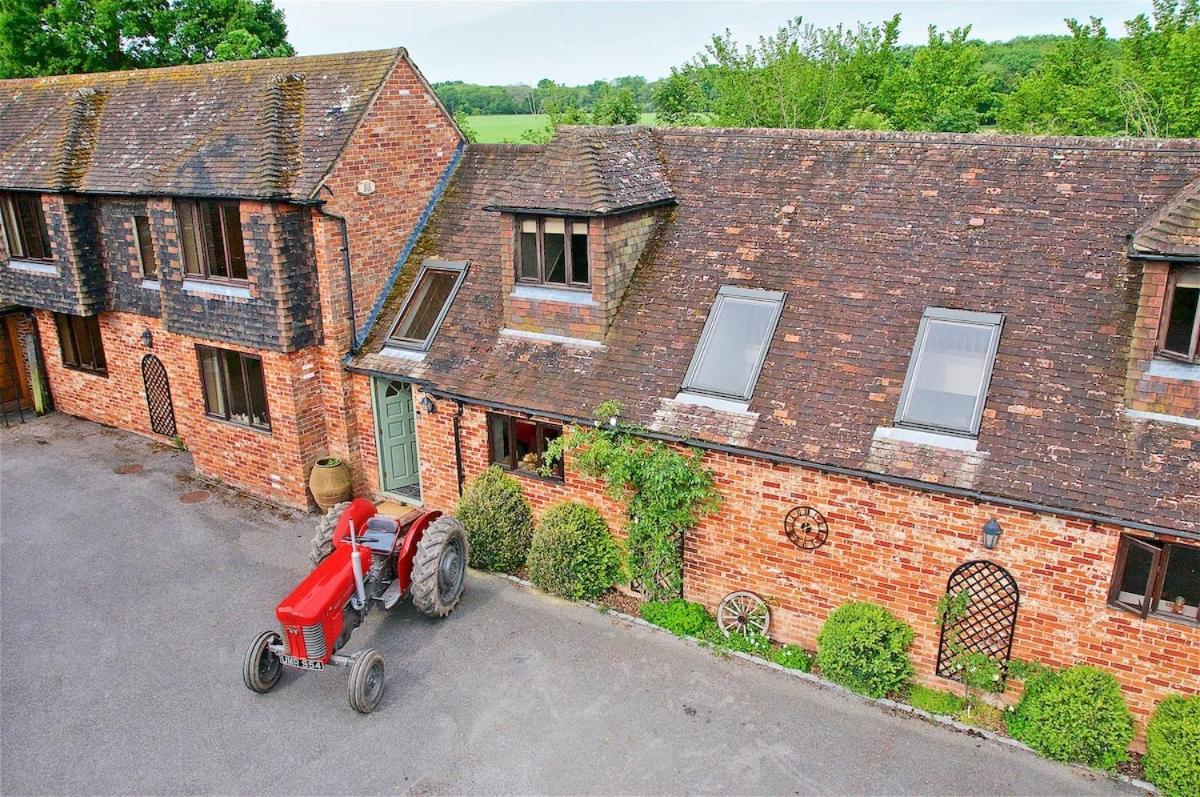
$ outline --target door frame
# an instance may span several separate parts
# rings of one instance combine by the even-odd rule
[[[414,419],[414,432],[416,439],[417,467],[417,487],[421,498],[417,499],[397,493],[390,492],[384,488],[385,481],[383,447],[383,426],[380,421],[378,401],[379,385],[384,382],[393,382],[407,386],[411,393],[414,388],[414,384],[400,379],[371,376],[371,401],[377,464],[377,475],[380,494],[395,501],[418,507],[423,506],[425,494],[421,471],[421,441],[418,422],[416,422],[417,406],[414,394],[412,403]]]

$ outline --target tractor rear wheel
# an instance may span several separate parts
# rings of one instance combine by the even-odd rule
[[[385,669],[383,656],[373,649],[367,648],[355,655],[350,671],[348,686],[350,706],[357,712],[365,714],[371,713],[381,700],[384,690],[384,681]]]
[[[439,618],[448,615],[460,600],[465,585],[465,573],[468,556],[468,544],[464,528],[455,518],[443,515],[428,526],[419,542],[413,563],[411,592],[414,606],[428,617]]]
[[[271,690],[278,682],[282,674],[283,665],[276,654],[269,649],[269,645],[281,643],[281,636],[276,631],[265,631],[258,635],[247,651],[244,661],[243,676],[245,685],[254,692],[265,693]]]
[[[314,568],[333,551],[333,535],[337,525],[343,513],[349,506],[351,502],[342,502],[331,507],[319,522],[312,543],[309,557]]]

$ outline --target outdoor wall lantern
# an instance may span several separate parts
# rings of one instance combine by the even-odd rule
[[[148,329],[144,329],[140,336],[140,339],[145,348],[152,348],[153,344],[153,339],[151,331]]]
[[[996,548],[1002,533],[1002,529],[999,523],[993,518],[987,521],[982,528],[983,542],[986,548],[991,550]]]
[[[436,414],[436,406],[429,396],[425,395],[421,400],[420,405],[424,414]]]

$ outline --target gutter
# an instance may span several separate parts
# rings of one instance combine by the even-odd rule
[[[1159,261],[1171,263],[1194,264],[1200,264],[1200,256],[1169,255],[1145,253],[1135,251],[1131,249],[1127,253],[1128,259],[1143,261]]]
[[[801,467],[827,474],[856,478],[870,483],[904,487],[912,490],[964,499],[979,503],[989,503],[1014,509],[1087,521],[1094,525],[1105,524],[1193,541],[1200,541],[1200,532],[1190,532],[1159,525],[1124,519],[1113,515],[1071,509],[962,488],[858,469],[821,463],[787,455],[643,430],[633,433],[643,438],[690,446],[695,448]],[[592,419],[546,411],[534,410],[472,397],[433,387],[422,381],[421,388],[424,393],[454,401],[460,406],[465,403],[503,411],[548,418],[576,425],[591,426]],[[389,378],[405,381],[418,381],[394,375]],[[363,373],[372,373],[362,368]]]

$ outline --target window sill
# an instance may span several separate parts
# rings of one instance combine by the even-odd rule
[[[143,289],[151,291],[160,291],[160,281],[156,279],[143,278],[139,285]]]
[[[517,284],[511,294],[512,298],[540,301],[551,301],[586,306],[598,306],[597,302],[592,299],[590,289],[574,289],[537,285]]]
[[[215,283],[191,279],[185,279],[182,285],[184,292],[199,295],[205,295],[226,298],[251,298],[251,291],[249,287],[219,283]]]
[[[8,263],[8,268],[13,270],[46,275],[59,276],[58,267],[52,262],[15,259],[11,259]]]
[[[508,328],[503,328],[498,335],[503,338],[526,340],[585,349],[602,349],[605,345],[600,341],[566,336],[548,333],[533,332]]]
[[[498,465],[505,472],[543,482],[561,485],[565,484],[565,477],[545,476],[535,471],[530,471],[518,468],[512,468],[502,463],[492,462],[488,464]]]
[[[968,452],[973,452],[977,450],[978,440],[974,438],[914,429],[903,427],[882,427],[877,427],[873,435],[873,440],[880,441],[894,441],[944,449]]]
[[[266,436],[273,436],[270,427],[265,428],[254,426],[225,418],[205,413],[204,418],[211,422],[221,425],[251,432]]]
[[[1200,419],[1146,411],[1135,410],[1126,408],[1125,413],[1130,419],[1141,421],[1147,421],[1165,423],[1200,428]]]
[[[1151,362],[1145,373],[1145,376],[1174,379],[1184,381],[1191,381],[1200,382],[1200,364],[1196,364],[1162,357],[1155,357]]]
[[[1200,621],[1167,612],[1156,611],[1149,613],[1146,617],[1142,617],[1140,610],[1136,610],[1130,607],[1110,602],[1106,606],[1111,610],[1135,617],[1141,620],[1154,620],[1161,621],[1190,628],[1200,628]]]
[[[416,362],[424,362],[426,355],[425,351],[399,347],[392,345],[386,345],[379,351],[382,355],[394,358]]]
[[[64,362],[63,364],[63,368],[71,371],[107,379],[109,375],[106,369],[104,370],[96,370],[68,364]]]
[[[748,402],[688,392],[682,390],[673,398],[675,402],[708,408],[725,412],[744,414],[750,414]]]

